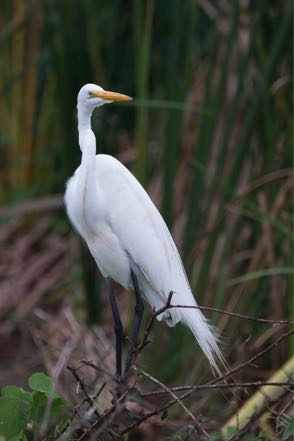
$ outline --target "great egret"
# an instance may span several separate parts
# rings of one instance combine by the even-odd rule
[[[68,215],[73,225],[86,242],[90,251],[106,281],[110,301],[115,325],[116,343],[116,373],[119,378],[122,374],[122,326],[113,291],[111,280],[116,281],[127,290],[134,289],[136,299],[134,328],[131,337],[131,347],[136,346],[139,329],[144,309],[144,305],[141,294],[157,310],[166,304],[170,291],[174,292],[171,303],[175,305],[193,306],[197,305],[192,293],[178,250],[164,221],[159,212],[141,185],[125,166],[113,157],[103,154],[96,155],[96,139],[91,127],[91,115],[95,108],[114,101],[127,101],[133,99],[125,95],[107,91],[95,84],[87,84],[80,89],[77,102],[79,143],[82,154],[81,164],[67,183],[65,201]],[[222,363],[223,358],[211,329],[200,310],[191,308],[170,308],[158,316],[158,320],[164,319],[171,327],[180,321],[186,324],[194,335],[212,367],[218,372],[218,362]],[[124,371],[128,372],[132,359],[132,349],[130,346]]]

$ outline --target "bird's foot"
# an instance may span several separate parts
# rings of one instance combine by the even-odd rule
[[[111,401],[112,405],[116,405],[119,399],[121,404],[119,404],[121,411],[120,410],[121,415],[129,421],[134,422],[138,421],[142,418],[143,414],[139,414],[131,410],[126,407],[127,393],[129,390],[129,386],[128,381],[130,377],[134,372],[133,369],[130,369],[122,375],[117,374],[113,376],[110,385],[110,392],[112,395],[112,399]]]
[[[124,394],[127,392],[128,386],[127,382],[125,381],[125,377],[121,375],[116,374],[110,384],[110,391],[113,397],[112,402],[112,404],[115,404],[118,399]]]
[[[116,373],[113,378],[115,383],[117,384],[121,384],[124,380],[123,379],[123,375],[121,374]]]

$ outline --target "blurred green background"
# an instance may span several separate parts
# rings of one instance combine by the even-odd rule
[[[79,87],[92,81],[107,89],[128,94],[135,98],[131,104],[106,106],[93,114],[93,125],[97,138],[97,151],[116,156],[133,172],[148,191],[171,229],[183,259],[191,285],[199,304],[268,319],[287,319],[292,301],[292,133],[292,2],[280,1],[142,0],[42,0],[38,1],[2,0],[0,6],[0,150],[1,178],[0,182],[1,224],[4,229],[17,218],[25,217],[32,229],[39,218],[38,206],[48,195],[53,196],[45,210],[52,231],[61,229],[69,244],[78,240],[60,206],[65,183],[80,161],[77,132],[76,99]],[[153,344],[147,349],[143,362],[161,381],[198,381],[209,374],[208,366],[188,331],[180,326],[172,330],[157,324],[153,331]],[[65,255],[67,271],[54,289],[53,298],[67,296],[72,299],[72,307],[81,321],[106,325],[104,311],[108,310],[102,282],[85,247],[73,246]],[[230,365],[244,360],[278,336],[282,329],[213,313],[206,313],[222,337],[221,346]],[[253,368],[246,370],[246,378],[265,377],[288,358],[288,344],[283,344],[260,360],[259,371]],[[130,326],[133,314],[128,295],[122,295],[120,300]],[[77,299],[77,286],[81,287],[84,297]],[[0,282],[6,277],[2,270]],[[33,202],[32,214],[28,201]]]

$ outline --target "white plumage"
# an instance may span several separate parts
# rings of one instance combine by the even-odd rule
[[[91,128],[91,115],[94,108],[115,100],[120,101],[130,99],[124,95],[107,92],[97,85],[89,84],[81,88],[78,97],[78,113],[79,141],[82,154],[82,163],[68,182],[65,195],[65,201],[69,218],[79,233],[85,240],[103,276],[112,278],[126,289],[132,289],[131,268],[136,276],[143,295],[150,305],[157,310],[165,305],[170,291],[174,292],[171,303],[175,305],[197,306],[193,295],[183,265],[175,244],[161,215],[143,188],[133,175],[117,160],[111,156],[102,154],[96,155],[96,140]],[[158,319],[165,319],[169,325],[173,326],[180,321],[186,324],[191,330],[209,361],[212,367],[218,371],[218,361],[222,362],[223,358],[211,329],[200,310],[185,308],[172,308],[165,311]]]

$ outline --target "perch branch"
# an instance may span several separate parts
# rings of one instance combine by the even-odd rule
[[[292,330],[283,334],[270,345],[265,349],[245,362],[237,366],[224,375],[217,378],[208,383],[208,385],[214,385],[218,382],[230,376],[234,373],[240,370],[244,367],[252,363],[263,355],[271,350],[279,344],[284,340],[293,335],[294,331]],[[154,416],[158,415],[164,412],[172,406],[177,403],[177,400],[173,399],[167,403],[163,405],[151,412],[145,415],[139,420],[134,423],[125,429],[120,435],[123,435],[138,426],[143,422]],[[191,395],[195,391],[192,389],[183,394],[179,397],[177,399],[183,400]]]
[[[178,308],[189,309],[199,309],[205,311],[209,311],[240,318],[242,319],[254,321],[262,323],[275,325],[279,324],[286,325],[294,325],[294,321],[288,320],[282,320],[268,319],[258,318],[228,311],[217,308],[202,306],[197,305],[197,306],[191,305],[193,306],[183,305],[169,305],[166,309]]]
[[[258,380],[260,381],[250,382],[223,383],[209,384],[200,385],[180,386],[171,388],[167,391],[163,390],[158,390],[140,395],[141,398],[153,397],[163,395],[167,393],[174,392],[178,392],[186,390],[195,391],[217,389],[232,389],[230,388],[242,389],[250,387],[273,386],[286,387],[290,387],[294,384],[290,381],[282,382],[264,381]]]

